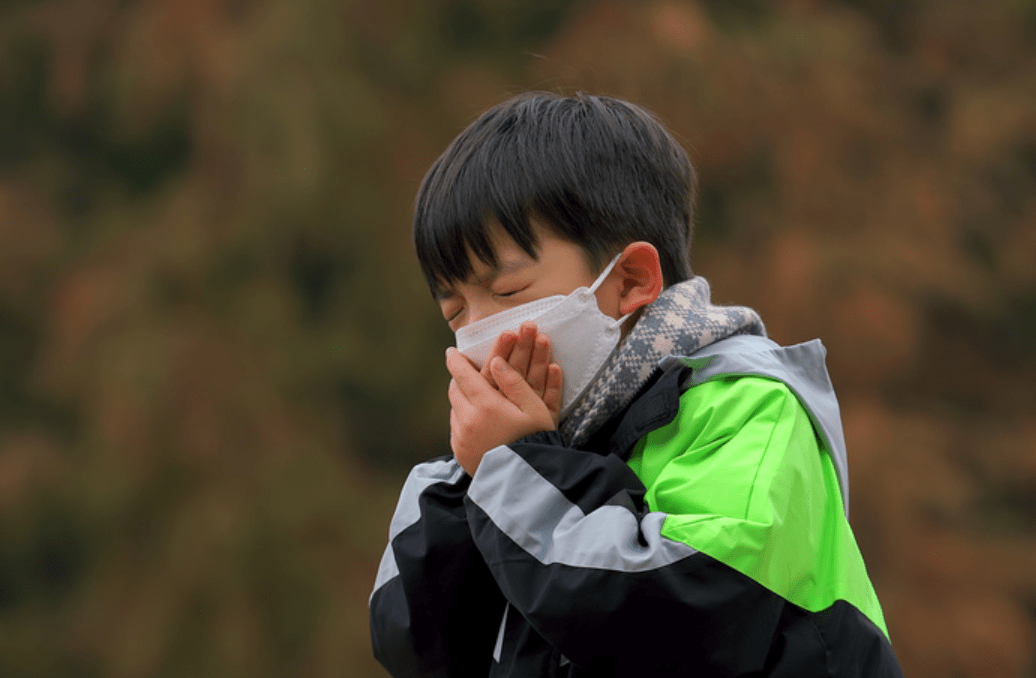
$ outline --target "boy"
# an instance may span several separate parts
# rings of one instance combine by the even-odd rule
[[[653,116],[634,105],[611,98],[529,93],[488,110],[456,139],[428,172],[417,197],[413,234],[422,269],[458,341],[447,353],[452,455],[415,466],[403,489],[370,603],[374,653],[394,676],[654,676],[659,675],[900,676],[881,611],[847,521],[847,468],[840,418],[818,340],[784,349],[766,338],[762,322],[751,308],[712,306],[706,281],[692,275],[688,261],[695,173],[682,148]]]

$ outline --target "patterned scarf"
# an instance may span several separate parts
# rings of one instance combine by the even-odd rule
[[[703,347],[733,335],[750,334],[765,336],[765,328],[759,315],[751,308],[738,306],[718,306],[711,304],[709,283],[700,276],[667,288],[644,312],[625,339],[612,354],[573,409],[559,425],[560,434],[573,448],[586,441],[594,431],[627,406],[652,376],[659,361],[670,354],[687,355]]]

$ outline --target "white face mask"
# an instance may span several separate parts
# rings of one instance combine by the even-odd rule
[[[538,331],[548,335],[551,341],[553,359],[563,370],[563,391],[560,414],[562,419],[591,382],[619,342],[622,324],[630,315],[624,316],[617,320],[606,315],[599,309],[595,292],[621,257],[621,252],[609,264],[589,288],[580,287],[568,295],[556,295],[536,300],[498,313],[458,329],[455,333],[457,348],[480,367],[484,364],[498,336],[506,330],[517,331],[523,322],[532,321],[536,323]]]

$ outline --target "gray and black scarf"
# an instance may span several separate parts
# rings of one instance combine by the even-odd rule
[[[624,409],[653,375],[660,360],[669,355],[686,355],[715,342],[733,335],[749,334],[765,336],[765,328],[759,315],[752,308],[737,306],[716,306],[711,303],[709,283],[700,276],[667,288],[644,312],[625,339],[611,355],[570,413],[559,425],[560,432],[567,443],[574,447],[583,443],[610,418]]]

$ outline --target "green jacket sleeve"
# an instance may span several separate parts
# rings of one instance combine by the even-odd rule
[[[860,610],[887,635],[884,619],[842,507],[837,477],[831,459],[820,446],[809,417],[793,393],[783,383],[759,377],[724,377],[689,388],[682,396],[678,419],[644,437],[629,462],[647,488],[645,499],[651,510],[667,514],[661,535],[705,553],[749,577],[785,599],[815,613],[842,599]]]

